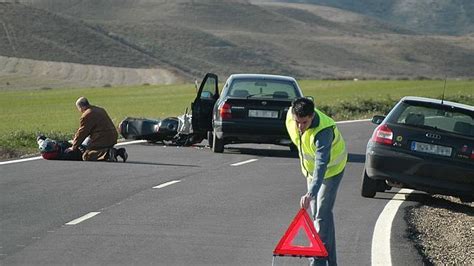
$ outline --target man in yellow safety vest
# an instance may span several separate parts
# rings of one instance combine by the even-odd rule
[[[310,205],[315,227],[319,234],[328,252],[328,260],[312,260],[311,265],[337,265],[336,248],[334,221],[332,210],[334,205],[338,188],[342,178],[347,160],[347,153],[344,141],[333,119],[316,109],[312,100],[307,98],[298,98],[293,101],[286,118],[286,127],[292,141],[298,149],[300,160],[302,173],[307,179],[308,192],[300,198],[300,207],[307,209]]]

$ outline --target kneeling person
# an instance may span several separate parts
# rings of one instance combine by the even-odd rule
[[[108,161],[113,162],[117,161],[117,156],[120,156],[124,162],[128,159],[128,155],[125,148],[115,149],[114,146],[117,142],[118,134],[116,129],[112,121],[106,111],[101,107],[90,105],[88,100],[84,97],[80,97],[76,102],[77,110],[82,113],[80,120],[80,126],[75,134],[71,149],[73,151],[78,150],[82,142],[88,137],[91,138],[86,149],[82,155],[83,161]]]

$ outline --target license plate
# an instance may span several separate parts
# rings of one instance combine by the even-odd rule
[[[249,110],[248,116],[250,117],[265,118],[278,118],[278,111],[262,110]]]
[[[424,143],[413,141],[411,145],[411,150],[419,152],[428,153],[443,156],[451,156],[452,152],[452,148],[433,144]]]

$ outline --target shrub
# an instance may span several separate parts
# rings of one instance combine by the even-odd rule
[[[451,95],[449,96],[445,96],[444,99],[445,100],[460,103],[474,106],[474,96],[472,95]],[[437,97],[439,98],[437,99],[442,99],[442,95],[441,95]]]
[[[389,95],[384,99],[372,99],[356,98],[352,101],[342,101],[335,105],[326,105],[318,106],[318,109],[322,111],[337,121],[343,120],[367,118],[377,114],[382,115],[386,115],[391,110],[398,100],[392,99]],[[447,101],[457,102],[463,104],[474,105],[474,97],[471,95],[451,95],[444,98]],[[441,99],[441,95],[436,98]]]
[[[431,80],[431,78],[423,76],[416,76],[416,77],[412,79],[414,80]]]
[[[388,96],[386,99],[377,99],[379,100],[358,98],[352,101],[342,101],[336,105],[328,106],[323,106],[317,107],[322,111],[331,117],[336,120],[343,120],[354,119],[367,118],[372,116],[376,114],[387,114],[397,101],[389,97]]]

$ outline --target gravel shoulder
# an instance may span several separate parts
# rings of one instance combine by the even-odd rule
[[[457,198],[437,195],[433,196],[426,195],[426,197],[417,197],[418,204],[406,209],[405,218],[408,225],[408,233],[409,237],[414,243],[417,249],[424,259],[424,265],[474,265],[474,203],[462,203]]]

